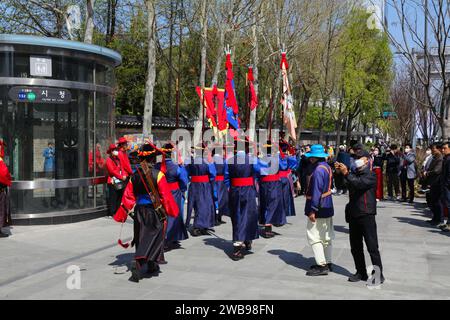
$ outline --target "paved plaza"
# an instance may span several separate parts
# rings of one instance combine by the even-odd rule
[[[18,226],[11,228],[12,237],[0,240],[0,299],[259,299],[450,299],[450,235],[428,226],[423,201],[415,205],[387,202],[379,203],[377,220],[381,251],[387,280],[381,289],[369,290],[364,283],[349,284],[347,277],[355,270],[349,247],[348,228],[344,218],[344,207],[348,199],[345,195],[334,198],[336,212],[335,221],[336,239],[334,243],[334,255],[335,271],[328,276],[312,278],[305,276],[305,272],[314,262],[312,251],[306,240],[306,219],[303,215],[304,198],[296,198],[297,216],[289,219],[289,225],[274,229],[279,235],[272,239],[259,239],[254,242],[253,254],[247,255],[243,261],[235,262],[228,258],[231,248],[231,221],[226,217],[227,224],[218,227],[211,236],[192,238],[182,243],[182,248],[165,253],[168,264],[161,267],[162,272],[158,276],[144,279],[137,284],[129,282],[128,265],[133,256],[133,249],[123,249],[116,244],[121,226],[108,217],[74,224],[43,226]],[[81,288],[69,290],[66,283],[70,275],[67,270],[72,264],[81,268]],[[123,230],[123,238],[128,239],[132,236],[132,223],[128,221]],[[368,254],[365,261],[370,265]]]

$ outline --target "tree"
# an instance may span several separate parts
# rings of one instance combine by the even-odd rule
[[[416,87],[420,85],[423,89],[420,100],[413,90],[408,91],[415,101],[415,105],[424,107],[438,122],[442,138],[446,139],[450,137],[450,120],[448,116],[450,105],[450,80],[448,66],[449,53],[447,48],[450,34],[450,12],[449,2],[444,0],[410,1],[401,0],[389,3],[394,13],[393,17],[395,24],[401,29],[401,37],[397,36],[386,27],[386,31],[392,43],[407,63],[413,67]],[[423,17],[424,23],[423,29],[418,23],[419,17]],[[423,111],[418,111],[420,117],[427,118]]]
[[[87,43],[91,44],[92,42],[93,35],[94,31],[94,20],[93,22],[94,16],[94,0],[86,0],[86,26],[84,38],[84,42]]]
[[[389,47],[389,42],[387,36],[376,29],[367,28],[367,23],[369,16],[364,10],[356,8],[351,11],[347,20],[342,34],[340,50],[338,57],[338,62],[341,68],[339,84],[339,92],[341,96],[340,100],[346,120],[347,143],[350,141],[353,131],[356,127],[356,120],[360,120],[364,123],[373,122],[379,117],[382,107],[388,102],[389,90],[392,77],[391,71],[392,65],[392,54]]]
[[[145,92],[144,110],[143,121],[143,132],[144,136],[150,136],[152,127],[153,106],[154,90],[156,74],[156,21],[155,0],[146,0],[147,15],[148,41],[148,55],[147,78]]]

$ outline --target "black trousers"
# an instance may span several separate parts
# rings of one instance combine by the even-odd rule
[[[123,194],[125,189],[119,190],[115,190],[113,186],[110,184],[108,184],[108,195],[109,193],[108,200],[108,206],[109,210],[108,212],[109,216],[114,216],[120,206],[122,199]]]
[[[393,173],[387,173],[388,194],[389,197],[393,197],[393,189],[395,189],[396,196],[398,196],[400,194],[399,185],[399,178],[397,173],[395,172]]]
[[[363,275],[367,275],[366,262],[365,264],[363,239],[366,244],[366,246],[371,258],[372,265],[379,267],[381,272],[383,271],[381,258],[378,247],[377,227],[374,215],[367,215],[359,218],[350,218],[349,225],[350,241],[351,251],[355,264],[357,272]]]
[[[436,186],[431,186],[430,191],[426,196],[427,198],[427,202],[433,214],[433,219],[432,217],[433,222],[439,223],[444,221],[442,206],[441,201],[442,193],[441,186],[439,185],[434,185]]]
[[[412,202],[414,199],[414,194],[415,190],[414,189],[415,179],[408,179],[406,173],[402,173],[400,178],[401,182],[402,195],[402,199],[405,200],[407,199],[407,187],[409,190],[409,195],[408,200]]]

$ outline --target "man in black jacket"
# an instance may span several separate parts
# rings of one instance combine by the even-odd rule
[[[443,168],[441,176],[442,197],[442,201],[446,208],[450,209],[450,142],[443,143],[442,152],[444,157],[443,164]],[[450,232],[450,213],[446,224],[441,224],[440,227],[442,231],[446,232]]]
[[[430,165],[428,170],[425,175],[426,182],[430,187],[430,192],[427,193],[427,202],[433,214],[433,218],[427,222],[434,226],[438,226],[439,224],[443,223],[443,219],[441,203],[441,177],[443,165],[442,147],[442,143],[434,143],[431,147],[433,157]]]
[[[400,201],[399,177],[399,171],[400,159],[398,155],[398,147],[395,145],[391,145],[390,149],[386,151],[385,159],[387,163],[386,164],[387,183],[388,187],[388,194],[389,200],[395,200],[393,193],[395,190],[395,197]]]
[[[383,272],[381,258],[378,247],[377,227],[375,219],[376,211],[376,189],[377,181],[376,174],[370,170],[369,161],[370,154],[364,150],[358,150],[354,155],[355,158],[356,172],[352,173],[346,166],[340,163],[336,163],[336,169],[344,175],[349,191],[350,202],[346,205],[346,220],[349,224],[350,242],[351,250],[354,260],[357,272],[348,279],[350,282],[367,281],[368,277],[364,255],[363,239],[364,239],[374,267],[373,277],[370,284],[378,284],[384,282]]]

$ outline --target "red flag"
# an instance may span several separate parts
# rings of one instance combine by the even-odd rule
[[[226,61],[227,77],[225,87],[225,91],[227,92],[226,101],[226,106],[232,108],[234,114],[238,114],[239,110],[239,108],[237,102],[235,93],[234,78],[234,74],[232,68],[233,66],[231,60],[231,55],[227,53],[226,57]]]
[[[251,110],[253,111],[258,105],[258,100],[254,86],[254,82],[253,69],[251,66],[248,69],[248,78],[247,78],[249,82],[250,99],[249,103],[250,109]]]
[[[201,101],[204,101],[204,106],[206,109],[206,118],[211,122],[212,127],[217,127],[220,131],[228,129],[227,128],[226,111],[224,107],[224,89],[220,89],[216,87],[210,88],[206,88],[203,90],[199,87],[197,87],[196,90]],[[203,94],[206,95],[203,100]],[[215,119],[217,115],[217,120]],[[216,101],[213,100],[216,99]]]

